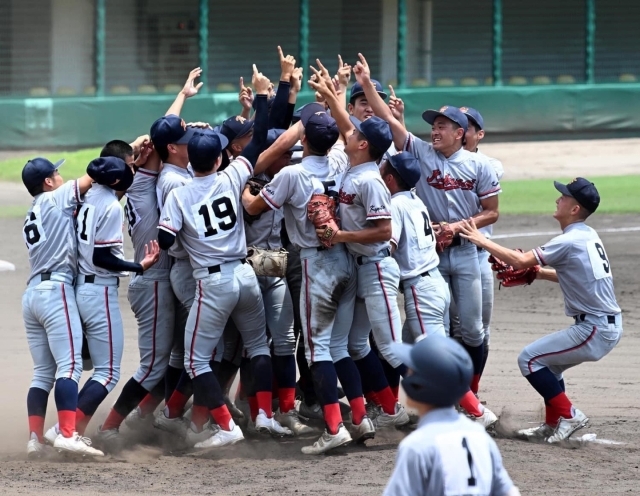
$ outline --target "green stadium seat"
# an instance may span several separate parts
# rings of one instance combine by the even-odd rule
[[[471,77],[465,77],[460,80],[460,85],[463,86],[477,86],[479,85],[479,81],[475,78]]]
[[[429,81],[427,79],[423,78],[416,78],[411,81],[411,87],[429,87],[430,85]]]
[[[116,95],[121,95],[130,94],[131,92],[129,87],[125,85],[115,85],[110,88],[110,93]]]
[[[236,92],[238,91],[238,87],[236,85],[229,83],[220,83],[216,85],[215,90],[218,92]]]
[[[533,78],[532,83],[532,84],[537,85],[547,85],[552,84],[552,81],[550,77],[546,76],[537,76]]]
[[[96,94],[96,90],[95,86],[86,86],[83,92],[84,95],[94,95]]]
[[[509,78],[508,83],[510,85],[526,85],[529,83],[528,82],[527,78],[520,76],[513,76]]]
[[[637,78],[634,74],[626,73],[624,74],[620,74],[619,78],[619,82],[624,83],[628,83],[637,82]]]
[[[575,84],[576,82],[575,78],[571,75],[561,75],[557,77],[556,82],[559,84]]]
[[[440,78],[436,80],[436,86],[446,87],[455,86],[455,82],[453,79],[449,78]]]
[[[175,84],[166,84],[163,88],[163,93],[177,93],[181,91],[182,87],[181,85]]]
[[[77,93],[75,89],[70,87],[62,86],[63,87],[58,87],[56,91],[56,95],[61,96],[75,96]]]
[[[50,96],[50,92],[48,88],[42,87],[34,87],[29,90],[29,95],[33,97],[45,97]]]
[[[137,92],[141,94],[155,94],[158,92],[156,86],[148,84],[142,84],[144,85],[139,85],[137,89]]]

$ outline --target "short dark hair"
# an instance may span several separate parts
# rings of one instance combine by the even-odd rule
[[[129,144],[124,141],[120,140],[112,140],[105,145],[102,149],[100,153],[100,157],[116,157],[121,159],[126,162],[128,158],[133,156],[134,154],[133,148]]]
[[[462,127],[463,131],[464,131],[464,128],[457,123],[451,120],[450,120],[452,124],[454,131],[457,131],[457,129],[461,129]],[[463,132],[462,139],[462,146],[464,147],[466,144],[466,133],[467,132]]]
[[[41,183],[34,187],[30,189],[28,189],[28,192],[34,197],[44,192],[43,186],[44,184],[44,179]],[[45,178],[53,178],[53,177],[56,172],[57,171],[53,171],[50,175]]]
[[[476,133],[482,130],[481,128],[470,119],[468,121],[468,127],[473,127]]]
[[[220,156],[219,156],[212,159],[208,158],[203,160],[201,159],[191,160],[190,158],[190,163],[192,168],[194,172],[203,173],[211,172],[214,168],[215,164]]]
[[[578,214],[581,220],[585,220],[593,213],[591,212],[581,205],[579,205],[580,209]]]
[[[169,157],[169,153],[167,145],[155,145],[154,147],[155,149],[158,153],[160,159],[163,163],[167,161]]]
[[[411,189],[404,180],[399,174],[397,170],[388,162],[390,161],[385,161],[383,166],[382,173],[383,176],[389,174],[393,177],[396,182],[397,186],[403,191],[410,191]]]
[[[368,150],[370,158],[374,161],[377,162],[382,158],[387,150],[380,150],[371,143],[362,132],[358,131],[358,139],[362,141],[368,141]]]

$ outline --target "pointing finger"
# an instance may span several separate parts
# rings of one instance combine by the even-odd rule
[[[396,95],[394,89],[392,85],[389,85],[390,94],[392,98],[396,98]]]
[[[253,64],[253,72],[254,76],[257,76],[258,74],[258,70],[256,64]]]
[[[339,64],[339,69],[343,67],[344,65],[342,58],[340,54],[338,54]]]
[[[241,90],[244,89],[244,81],[242,75],[239,79],[240,88]]]
[[[279,55],[279,57],[281,61],[285,58],[281,47],[279,45],[277,48]]]

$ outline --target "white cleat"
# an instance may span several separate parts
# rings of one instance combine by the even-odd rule
[[[576,408],[574,408],[574,416],[570,419],[560,418],[559,422],[552,435],[547,438],[547,443],[556,443],[569,438],[573,433],[587,425],[589,418],[582,412]]]
[[[113,454],[118,453],[123,450],[124,439],[121,437],[117,428],[105,430],[102,430],[102,426],[96,431],[93,439],[96,443],[104,452]]]
[[[366,415],[362,420],[360,424],[356,425],[352,424],[349,430],[349,432],[353,440],[357,443],[364,443],[366,440],[375,438],[375,429],[374,424]]]
[[[49,449],[46,444],[40,442],[37,436],[32,433],[31,437],[27,445],[27,459],[39,459],[45,457],[47,454],[47,448]]]
[[[182,417],[172,418],[168,418],[165,414],[164,410],[160,410],[156,415],[153,424],[154,427],[173,434],[182,439],[186,438],[187,429],[189,425],[189,421],[187,421]]]
[[[58,424],[56,424],[53,426],[45,432],[44,437],[45,442],[51,446],[53,446],[55,441],[57,437],[60,433],[59,429]]]
[[[150,414],[146,416],[142,416],[139,407],[134,408],[125,419],[125,423],[130,429],[135,430],[139,430],[148,428],[153,426],[154,415]]]
[[[187,444],[192,447],[199,443],[205,441],[213,435],[217,433],[220,428],[216,425],[210,423],[212,422],[207,421],[199,432],[194,429],[195,426],[192,423],[187,430],[186,439]]]
[[[340,424],[338,431],[335,435],[330,434],[326,429],[317,441],[311,446],[306,446],[301,448],[302,454],[317,455],[325,453],[333,449],[349,444],[352,440],[351,436],[343,424]]]
[[[232,430],[228,431],[221,429],[215,432],[211,431],[208,438],[195,444],[194,448],[199,449],[216,448],[234,444],[240,441],[244,440],[244,436],[239,426],[236,425],[235,422],[231,421]]]
[[[479,423],[485,427],[486,430],[492,427],[497,423],[498,419],[496,415],[489,409],[485,405],[483,413],[480,417],[472,417],[473,420]]]
[[[61,453],[74,454],[84,456],[95,456],[100,457],[105,456],[103,452],[92,447],[91,446],[91,441],[89,438],[80,436],[77,432],[74,432],[73,436],[67,438],[60,434],[57,437],[53,445],[56,450]]]
[[[303,423],[300,419],[299,413],[294,408],[289,411],[284,413],[278,412],[275,416],[276,420],[284,427],[289,428],[295,436],[305,435],[315,433],[316,429]]]
[[[256,430],[261,433],[266,433],[276,437],[293,436],[293,432],[288,428],[281,425],[274,417],[268,418],[265,412],[261,409],[260,409],[255,421]]]
[[[303,400],[299,405],[298,409],[299,415],[307,419],[324,420],[324,416],[322,407],[317,403],[311,405],[307,405]]]
[[[409,423],[410,419],[406,409],[400,404],[396,402],[395,413],[392,415],[386,413],[380,408],[378,414],[373,421],[376,428],[400,427]]]
[[[516,436],[521,439],[531,441],[543,441],[553,434],[554,430],[551,426],[545,423],[543,423],[536,427],[518,430]]]
[[[366,409],[366,414],[369,419],[373,420],[379,415],[381,411],[381,407],[378,405],[372,402],[367,402],[365,407]]]

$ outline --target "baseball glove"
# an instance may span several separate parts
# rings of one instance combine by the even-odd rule
[[[332,241],[339,229],[337,222],[338,220],[335,213],[336,204],[334,199],[327,195],[323,194],[313,194],[307,207],[307,215],[317,229],[321,229],[325,232],[318,236],[322,244],[326,247],[332,247]]]
[[[268,184],[268,181],[254,177],[252,177],[245,183],[249,186],[250,192],[253,196],[257,196],[265,185]]]
[[[287,257],[288,253],[285,249],[275,250],[268,250],[253,246],[248,249],[246,260],[253,268],[257,276],[265,276],[282,278],[286,276],[287,264]]]
[[[446,248],[451,245],[453,241],[454,235],[453,231],[448,223],[444,222],[442,222],[431,225],[435,235],[436,247],[437,252],[442,252]]]
[[[516,269],[503,261],[491,255],[488,259],[492,269],[496,273],[496,277],[500,282],[499,290],[502,286],[507,287],[512,287],[526,285],[530,285],[535,280],[540,269],[539,264],[525,269]],[[523,252],[520,248],[515,251]]]

